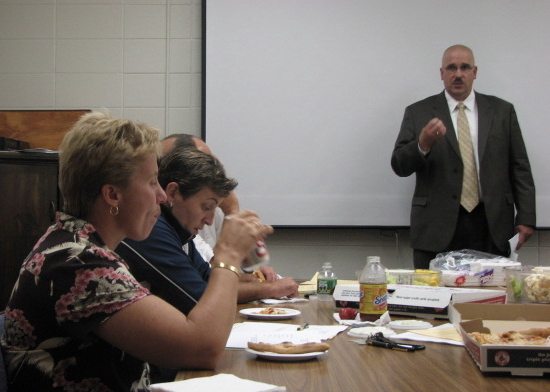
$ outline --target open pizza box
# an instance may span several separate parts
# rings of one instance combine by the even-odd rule
[[[550,327],[550,306],[533,304],[508,304],[502,305],[471,303],[457,303],[450,306],[449,311],[449,318],[462,336],[465,346],[475,362],[482,372],[506,372],[516,376],[541,376],[550,372],[550,346],[516,345],[481,345],[467,334],[472,332],[493,333],[501,333],[515,330],[519,331],[532,328],[545,328]]]

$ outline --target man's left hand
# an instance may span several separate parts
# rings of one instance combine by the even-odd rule
[[[519,238],[517,246],[516,250],[517,249],[518,251],[529,238],[530,238],[534,231],[534,228],[530,226],[524,225],[517,225],[515,228],[517,233],[519,233]]]

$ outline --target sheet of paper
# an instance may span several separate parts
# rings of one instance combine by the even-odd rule
[[[299,284],[299,286],[298,290],[300,294],[307,293],[316,292],[317,288],[317,280],[318,272],[316,272],[314,276],[308,281],[303,282]]]
[[[518,233],[513,237],[509,240],[509,241],[511,252],[509,258],[514,261],[517,261],[518,255],[516,251],[517,249],[517,245],[519,241],[519,233]]]
[[[430,337],[436,337],[434,338],[453,340],[459,342],[463,342],[463,339],[453,326],[446,328],[432,328],[424,330],[415,330],[413,333]]]
[[[416,330],[413,332],[407,332],[392,336],[392,339],[397,340],[402,339],[407,340],[431,342],[440,343],[463,346],[463,340],[459,334],[451,323],[447,323],[434,328],[423,330]]]
[[[245,322],[234,324],[225,348],[232,348],[243,349],[247,347],[247,343],[253,337],[266,334],[284,336],[296,333],[299,324],[289,324],[260,322]],[[339,333],[345,330],[348,326],[318,325],[310,325],[298,334],[303,335],[311,341],[315,341],[331,339]]]

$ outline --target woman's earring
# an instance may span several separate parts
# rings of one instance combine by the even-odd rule
[[[109,211],[112,216],[114,216],[118,215],[119,211],[119,209],[118,205],[114,205],[116,206],[111,206]]]

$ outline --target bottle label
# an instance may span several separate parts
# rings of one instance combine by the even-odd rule
[[[337,279],[329,278],[318,278],[317,283],[317,294],[325,294],[332,295],[336,286],[337,282]]]
[[[387,284],[366,284],[360,283],[360,313],[369,314],[382,314],[386,312],[387,308]]]

